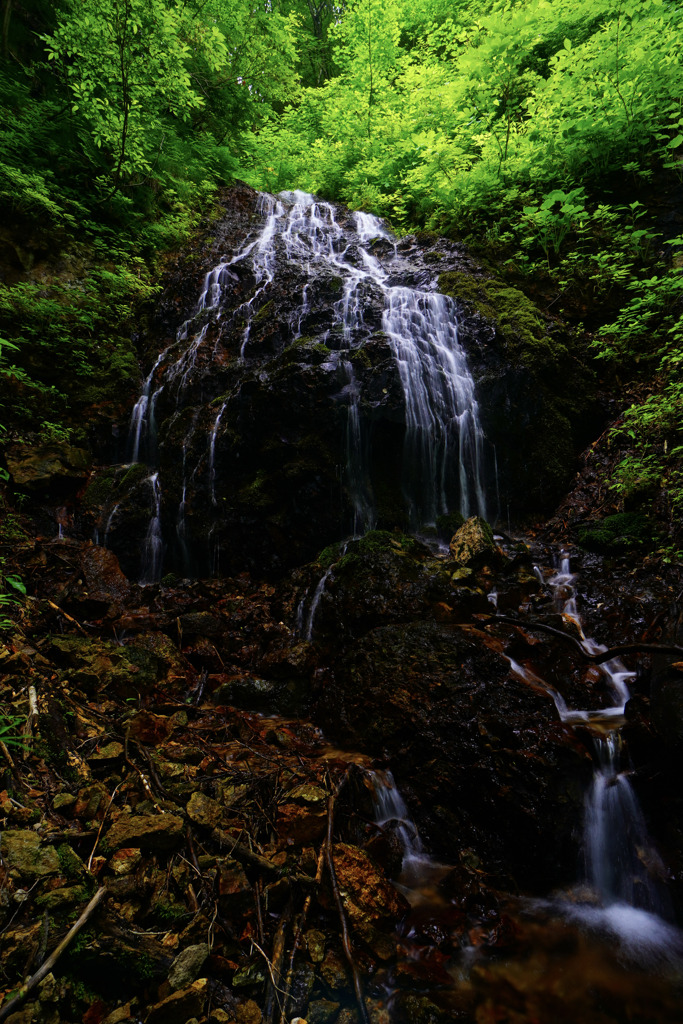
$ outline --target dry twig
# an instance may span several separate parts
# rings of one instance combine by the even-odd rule
[[[21,988],[14,998],[7,1003],[0,1010],[0,1023],[4,1020],[19,1007],[26,997],[50,972],[62,954],[93,914],[108,892],[105,887],[101,887],[92,898],[78,919],[50,956],[44,963]]]

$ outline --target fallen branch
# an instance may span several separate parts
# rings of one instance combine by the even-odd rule
[[[554,627],[541,623],[524,621],[516,618],[505,616],[493,616],[477,623],[461,624],[463,627],[476,628],[497,624],[507,624],[516,626],[524,630],[543,632],[562,640],[572,646],[577,653],[585,660],[593,664],[602,664],[624,654],[635,653],[650,653],[671,654],[683,656],[683,647],[671,644],[639,643],[629,643],[615,646],[601,652],[591,653],[574,637]]]
[[[108,892],[105,887],[101,887],[92,898],[78,919],[50,956],[39,969],[21,988],[13,999],[0,1009],[0,1022],[6,1019],[23,1002],[26,997],[51,971],[61,956],[95,911]]]
[[[369,1017],[364,997],[359,969],[354,957],[351,942],[347,918],[338,884],[332,851],[332,841],[335,801],[348,776],[347,772],[343,777],[334,794],[330,795],[327,802],[328,816],[325,849],[326,860],[332,888],[340,919],[344,952],[351,971],[358,1010],[361,1024],[369,1024]]]
[[[69,622],[76,626],[78,630],[86,636],[90,636],[85,629],[77,620],[67,613],[55,603],[47,598],[47,603],[53,610],[61,615]]]
[[[95,842],[89,857],[87,864],[87,868],[88,872],[91,872],[92,863],[101,835],[109,811],[115,798],[117,791],[122,783],[119,783],[114,790],[106,808],[96,836]]]

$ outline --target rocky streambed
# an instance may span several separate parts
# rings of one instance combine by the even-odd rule
[[[531,623],[558,623],[554,594],[534,574],[531,553],[523,544],[454,545],[461,561],[405,534],[374,531],[273,584],[249,576],[142,587],[125,580],[111,551],[69,540],[35,541],[21,552],[30,592],[21,627],[1,648],[3,704],[17,715],[27,746],[3,748],[3,970],[8,993],[34,972],[101,887],[107,895],[48,976],[9,1020],[257,1021],[302,1016],[311,1021],[356,1020],[359,1011],[340,921],[345,918],[370,1020],[564,1019],[590,1012],[599,1021],[625,1020],[635,1005],[642,1019],[675,1020],[676,974],[667,958],[655,971],[617,941],[573,923],[551,903],[533,913],[528,899],[575,886],[580,876],[584,797],[592,772],[589,732],[562,723],[550,696],[512,671],[510,659],[527,662],[571,701],[603,703],[596,670],[583,664],[568,644],[543,637]],[[669,774],[677,747],[667,741],[666,702],[676,690],[675,668],[656,691],[652,716],[644,673],[626,719],[638,758],[637,777],[664,859],[659,865],[677,891],[681,863],[680,798]],[[401,887],[404,850],[398,821],[377,824],[377,772],[392,771],[428,852],[445,866]],[[618,602],[622,639],[639,637],[638,593],[627,592]],[[324,576],[309,640],[301,635],[301,615]],[[495,613],[519,617],[519,625],[487,623]]]

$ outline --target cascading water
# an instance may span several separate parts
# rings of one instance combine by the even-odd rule
[[[143,458],[153,473],[164,473],[157,435],[156,410],[172,403],[177,414],[201,392],[217,395],[209,374],[214,361],[226,361],[219,344],[219,320],[229,321],[240,334],[238,358],[247,371],[257,356],[252,341],[255,325],[282,270],[295,265],[307,274],[298,294],[291,296],[285,335],[294,344],[307,325],[316,280],[338,281],[342,296],[333,304],[334,322],[317,331],[318,344],[328,347],[327,370],[337,375],[336,401],[346,410],[344,482],[352,512],[351,531],[356,537],[376,525],[376,509],[371,467],[383,457],[374,448],[364,381],[357,372],[357,354],[379,327],[391,351],[403,394],[405,426],[401,474],[407,517],[413,528],[435,523],[438,516],[457,508],[464,514],[485,514],[483,475],[483,441],[472,377],[458,340],[455,307],[451,300],[435,292],[434,274],[424,267],[418,274],[402,260],[388,231],[375,217],[365,213],[345,214],[341,225],[337,209],[305,193],[292,191],[276,197],[261,195],[257,207],[262,226],[233,257],[224,256],[204,277],[194,314],[179,327],[174,341],[157,358],[133,411],[129,431],[129,451],[132,462]],[[225,400],[202,429],[208,434],[204,467],[215,526],[218,514],[217,481],[219,471]],[[177,491],[175,545],[180,562],[186,562],[188,549],[185,533],[186,482]],[[149,515],[160,537],[162,513],[154,501]],[[244,292],[248,293],[237,305],[225,306],[228,294]],[[143,579],[150,580],[148,531]],[[406,275],[419,280],[420,287],[408,287],[400,281]],[[166,501],[171,501],[171,492],[159,475]],[[381,260],[374,251],[378,239],[384,246]],[[373,312],[379,302],[383,310],[380,323]],[[162,422],[164,446],[170,428]],[[157,579],[162,565],[154,563]]]
[[[149,477],[148,482],[152,491],[152,497],[153,513],[149,523],[143,550],[141,582],[146,583],[156,582],[160,579],[163,555],[163,540],[161,528],[161,505],[162,493],[158,473],[154,473]]]
[[[534,686],[546,689],[553,698],[561,718],[566,724],[587,726],[591,730],[594,749],[594,775],[585,800],[584,831],[585,879],[599,901],[599,906],[571,903],[564,908],[568,916],[617,937],[624,948],[643,960],[669,960],[678,958],[682,949],[681,934],[667,922],[672,918],[671,901],[664,882],[664,867],[647,832],[644,816],[626,770],[622,768],[623,742],[620,730],[624,720],[625,706],[630,697],[628,682],[634,675],[617,658],[598,665],[613,695],[613,703],[597,710],[571,710],[557,690],[512,660],[513,670]],[[557,610],[579,630],[582,646],[593,655],[606,649],[584,635],[576,601],[575,577],[571,570],[569,558],[563,554],[559,571],[548,581],[553,592]]]

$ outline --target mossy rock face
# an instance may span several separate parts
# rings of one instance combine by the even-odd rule
[[[501,503],[515,512],[541,511],[553,507],[564,492],[575,470],[576,458],[590,440],[602,419],[597,401],[595,379],[587,358],[583,361],[567,337],[563,336],[524,293],[504,282],[455,271],[440,275],[440,288],[455,299],[461,310],[461,333],[476,380],[481,419],[486,436],[495,447]]]
[[[578,541],[581,546],[591,551],[602,553],[616,553],[634,549],[651,548],[656,542],[652,525],[645,514],[638,512],[626,512],[616,514],[599,521],[587,524],[578,531]]]

